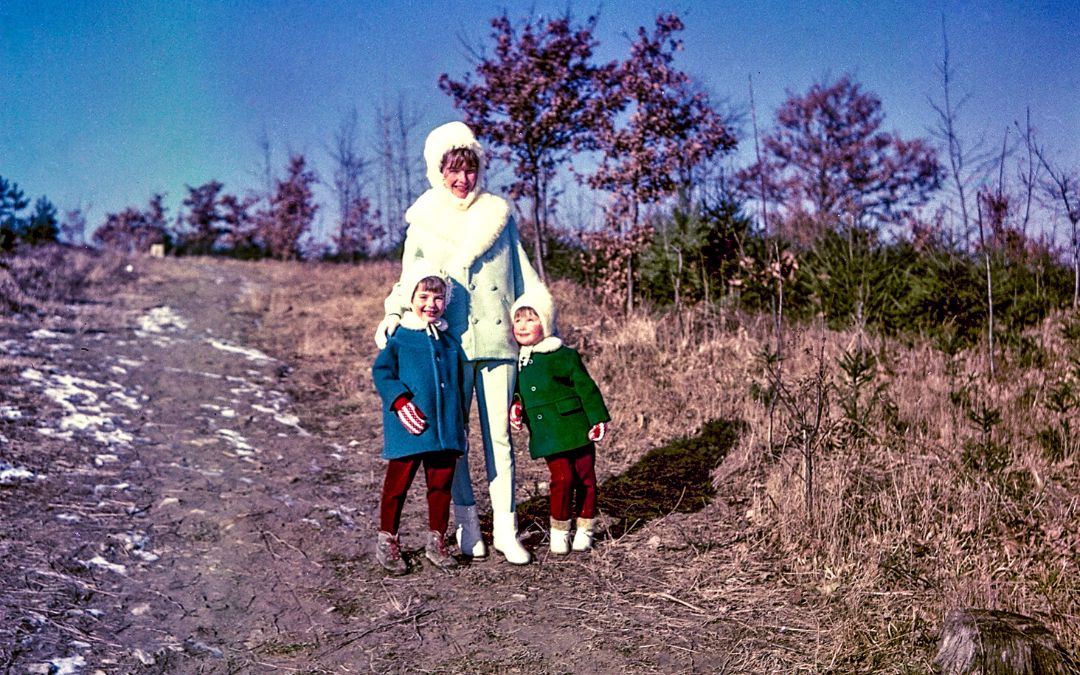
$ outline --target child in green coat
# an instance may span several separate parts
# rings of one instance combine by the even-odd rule
[[[545,292],[528,292],[517,299],[511,309],[514,336],[520,347],[515,398],[510,410],[510,424],[513,429],[530,428],[530,457],[545,459],[550,473],[550,546],[553,553],[565,556],[570,550],[585,551],[592,547],[597,500],[595,466],[595,443],[603,439],[610,417],[598,387],[589,375],[578,352],[566,346],[554,334],[554,308],[550,295]],[[576,519],[576,532],[571,546],[570,529],[572,519]]]

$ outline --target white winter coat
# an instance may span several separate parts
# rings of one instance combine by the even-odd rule
[[[430,187],[406,212],[407,229],[402,260],[402,278],[410,278],[409,268],[418,261],[444,271],[454,283],[454,301],[447,306],[445,317],[451,334],[458,338],[468,360],[515,360],[519,349],[513,337],[510,306],[525,291],[547,292],[525,253],[506,200],[482,190],[484,155],[481,147],[467,126],[457,121],[434,129],[426,140],[424,153]],[[458,147],[472,148],[480,160],[476,189],[463,199],[455,197],[444,184],[439,164],[446,151]],[[403,315],[412,302],[399,281],[384,302],[385,313]]]

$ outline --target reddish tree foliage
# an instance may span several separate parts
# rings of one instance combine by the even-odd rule
[[[315,173],[307,168],[306,161],[302,155],[293,155],[290,159],[287,175],[283,180],[275,181],[275,193],[271,195],[268,209],[259,212],[256,217],[255,238],[262,242],[270,256],[280,259],[298,259],[300,255],[300,238],[310,231],[319,205],[315,204],[312,186],[318,181]]]
[[[65,212],[64,218],[60,225],[60,234],[62,241],[72,245],[79,246],[85,245],[85,239],[87,223],[83,208],[76,208]]]
[[[146,210],[142,211],[130,206],[122,212],[107,214],[105,223],[95,230],[92,239],[97,245],[128,253],[139,252],[147,252],[153,244],[168,244],[169,238],[162,194],[154,194]]]
[[[343,260],[358,259],[370,254],[377,248],[378,244],[385,236],[385,230],[380,223],[380,215],[378,211],[372,212],[369,199],[360,195],[354,195],[348,206],[341,205],[346,209],[334,239],[338,257]]]
[[[178,245],[190,253],[204,254],[213,251],[216,246],[223,246],[246,222],[246,206],[233,195],[221,194],[223,184],[217,181],[211,181],[197,187],[187,186],[188,195],[181,204],[188,209],[187,213],[181,215],[180,221],[188,228],[180,235]]]
[[[479,60],[476,66],[477,82],[468,73],[462,81],[454,81],[445,73],[439,77],[439,88],[454,98],[454,105],[464,112],[466,122],[478,136],[494,145],[495,156],[513,163],[516,179],[510,186],[510,196],[531,198],[538,273],[545,277],[542,248],[546,235],[546,215],[551,205],[549,186],[558,166],[592,125],[596,107],[588,104],[594,95],[599,70],[592,63],[596,17],[589,17],[582,26],[573,25],[568,15],[545,22],[529,20],[516,28],[505,14],[492,20],[494,55]]]
[[[736,140],[722,116],[712,107],[706,93],[692,89],[688,75],[673,66],[674,56],[683,47],[676,34],[685,27],[676,15],[666,14],[657,16],[652,36],[641,26],[629,58],[614,69],[598,105],[597,123],[589,147],[599,151],[601,159],[596,172],[588,178],[589,186],[614,193],[616,209],[609,211],[609,221],[627,241],[601,257],[613,261],[616,256],[626,256],[616,265],[608,263],[608,268],[626,272],[622,284],[628,311],[633,305],[634,258],[649,242],[639,231],[641,205],[659,202],[679,192],[688,201],[694,178],[694,170],[707,160],[735,148]]]
[[[592,147],[600,151],[601,159],[598,169],[588,180],[590,186],[619,194],[630,204],[631,225],[637,225],[639,205],[654,203],[693,186],[693,170],[716,154],[733,150],[737,141],[722,116],[715,110],[704,92],[692,90],[689,76],[673,66],[675,53],[683,48],[675,34],[685,27],[676,15],[657,16],[654,33],[650,36],[644,27],[639,28],[637,41],[632,45],[630,58],[619,64],[605,90],[606,105],[594,131]]]
[[[776,113],[776,130],[763,138],[763,160],[739,172],[738,180],[746,195],[760,198],[764,188],[766,200],[778,206],[785,217],[810,216],[804,222],[831,223],[845,218],[861,226],[898,222],[927,200],[940,183],[941,173],[935,151],[923,139],[907,140],[881,130],[884,119],[880,99],[862,89],[846,75],[831,85],[816,84],[803,96],[791,95]]]

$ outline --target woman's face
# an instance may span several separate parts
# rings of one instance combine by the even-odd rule
[[[457,198],[462,199],[472,192],[476,185],[477,175],[477,169],[464,167],[454,168],[447,166],[442,170],[442,174],[445,186]]]

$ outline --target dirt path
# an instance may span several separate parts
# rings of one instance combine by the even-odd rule
[[[0,551],[0,672],[71,673],[461,672],[738,672],[759,644],[791,652],[799,662],[815,618],[802,614],[780,622],[774,613],[789,604],[784,583],[762,584],[775,573],[755,562],[729,523],[681,516],[604,545],[590,556],[550,557],[541,545],[535,564],[520,568],[492,559],[446,575],[421,561],[422,481],[412,491],[402,535],[413,569],[405,578],[385,578],[370,554],[382,467],[374,393],[364,393],[358,439],[309,433],[287,394],[291,366],[246,345],[253,318],[232,310],[265,283],[258,267],[189,260],[146,263],[138,282],[104,306],[76,308],[42,322],[10,321],[0,325],[0,421],[0,511],[4,519]],[[707,596],[692,591],[721,574],[725,593]]]

